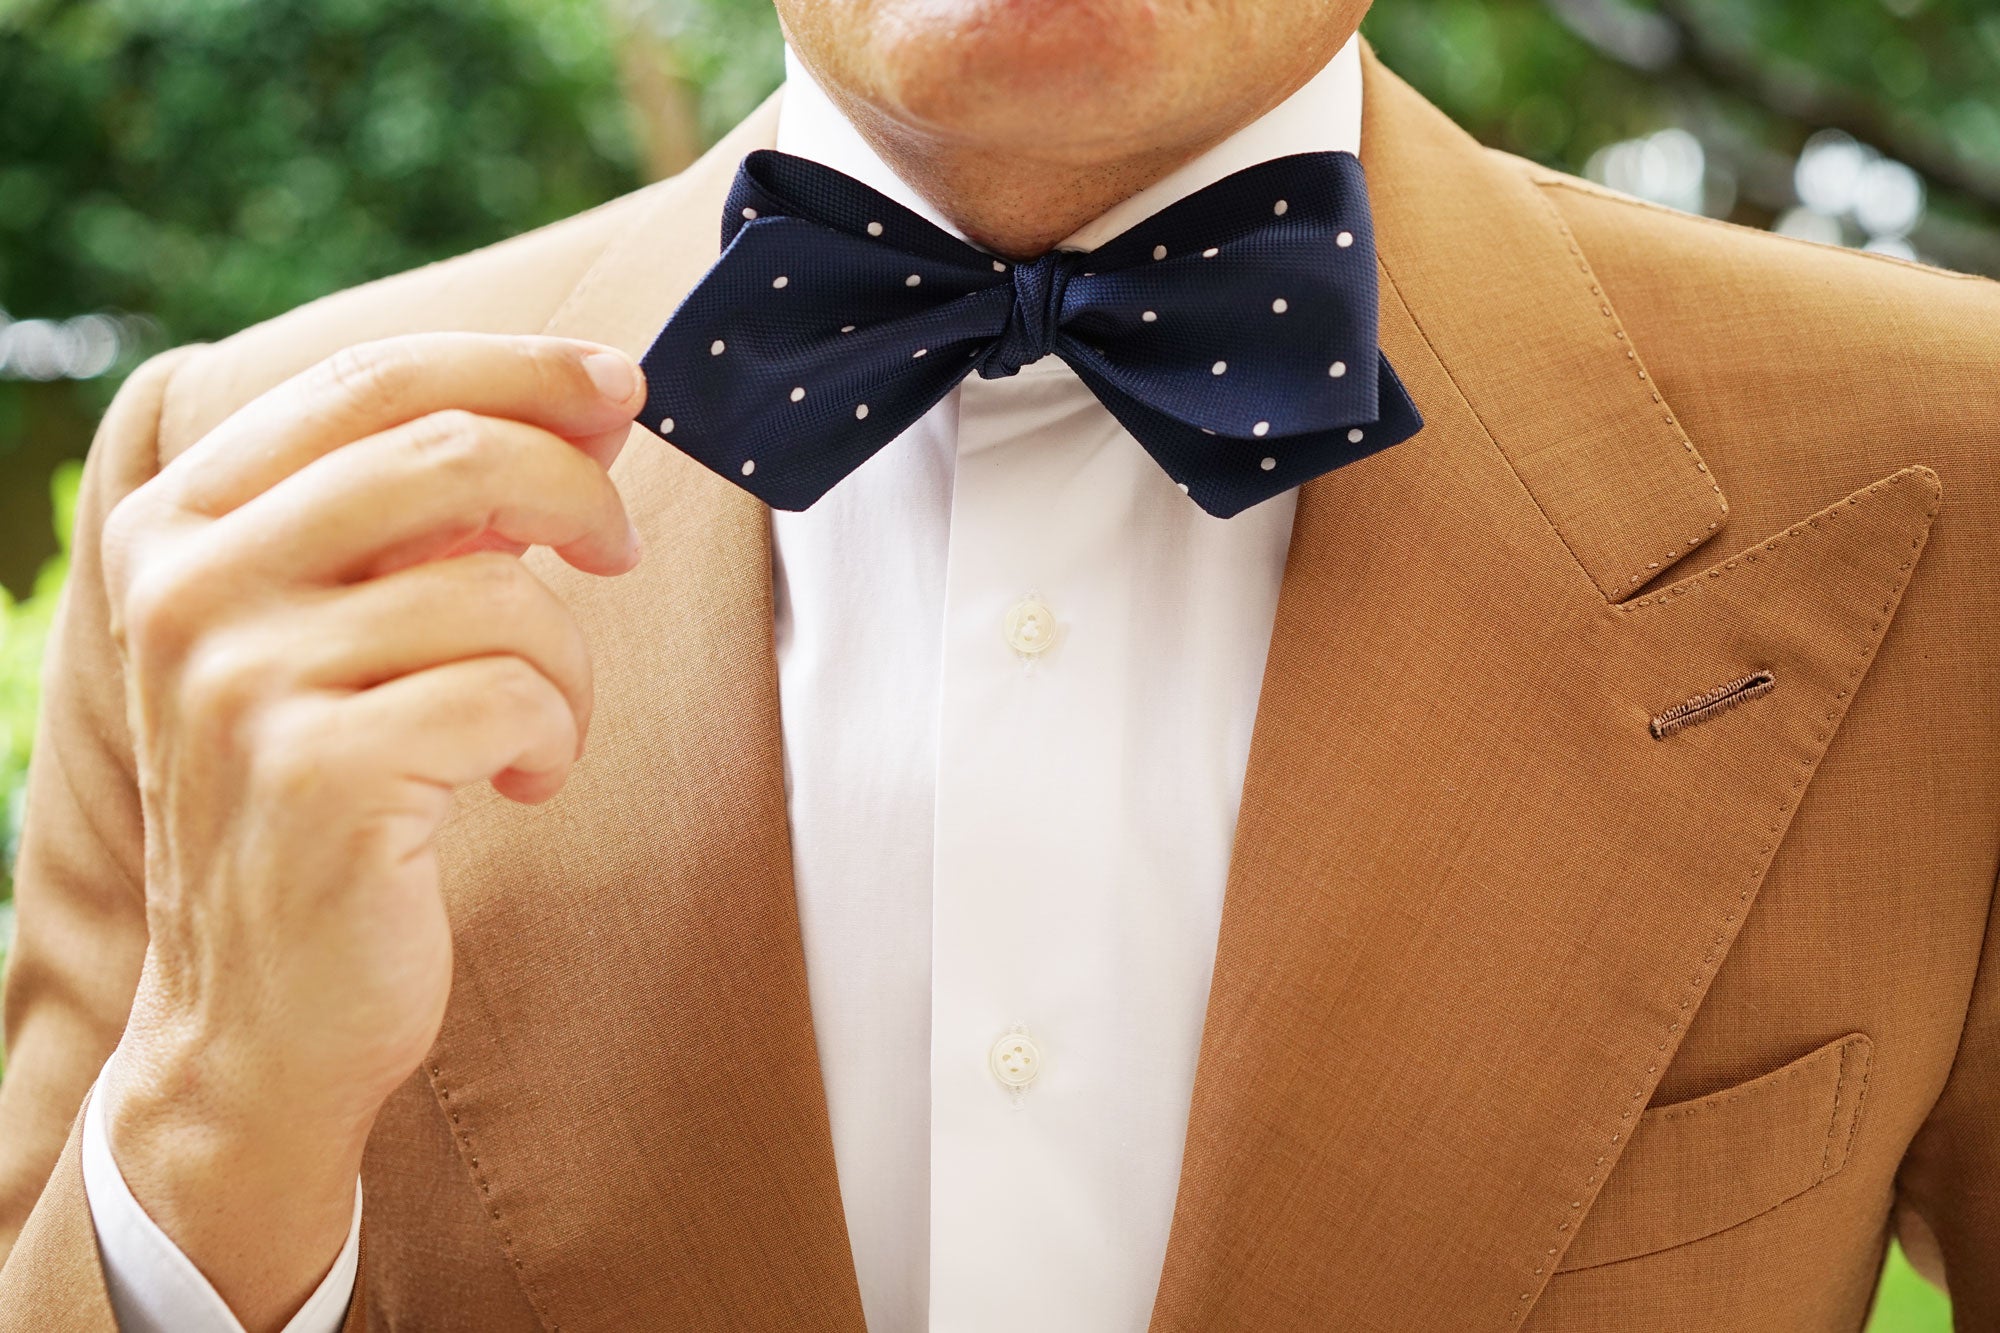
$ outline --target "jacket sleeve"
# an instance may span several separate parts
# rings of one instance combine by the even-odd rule
[[[1954,1065],[1942,1093],[1909,1148],[1898,1177],[1895,1216],[1898,1235],[1914,1266],[1949,1291],[1955,1326],[1961,1330],[2000,1329],[2000,885],[1996,885],[1979,969]]]
[[[79,1110],[86,1092],[126,1022],[145,947],[142,826],[118,655],[111,639],[98,545],[108,509],[156,470],[155,437],[161,402],[180,351],[149,361],[128,380],[106,415],[86,458],[76,513],[70,572],[59,599],[42,668],[42,700],[30,765],[15,885],[17,918],[3,997],[7,1063],[0,1100],[0,1329],[112,1329],[114,1324],[98,1261],[81,1171]]]
[[[69,575],[61,592],[41,669],[42,699],[28,773],[25,813],[15,877],[16,929],[4,990],[5,1078],[0,1083],[0,1256],[13,1247],[54,1168],[90,1085],[125,1025],[146,945],[142,824],[119,657],[111,637],[99,546],[105,514],[157,469],[154,440],[165,388],[185,350],[151,360],[132,375],[107,412],[86,459],[78,498]]]

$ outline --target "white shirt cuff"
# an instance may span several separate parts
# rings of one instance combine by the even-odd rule
[[[95,1085],[86,1096],[82,1149],[84,1182],[107,1288],[120,1333],[244,1333],[243,1326],[195,1265],[149,1216],[130,1191],[113,1158],[104,1117],[94,1097]],[[337,1333],[345,1318],[358,1273],[361,1188],[357,1178],[353,1217],[345,1244],[323,1281],[284,1328],[284,1333]]]

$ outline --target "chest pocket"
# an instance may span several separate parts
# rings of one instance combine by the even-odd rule
[[[1863,1108],[1873,1043],[1857,1032],[1838,1039],[1771,1073],[1698,1099],[1647,1110],[1559,1266],[1558,1273],[1612,1263],[1699,1240],[1754,1217],[1813,1188],[1843,1169]]]

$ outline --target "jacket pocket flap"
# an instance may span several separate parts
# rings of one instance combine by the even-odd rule
[[[1771,1073],[1699,1099],[1647,1110],[1557,1269],[1561,1272],[1611,1263],[1694,1241],[1746,1221],[1808,1190],[1842,1169],[1861,1113],[1872,1050],[1870,1038],[1858,1033],[1842,1037]]]

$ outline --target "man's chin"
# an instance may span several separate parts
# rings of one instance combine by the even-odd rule
[[[892,122],[905,133],[940,142],[1083,156],[1173,136],[1173,120],[1204,73],[1187,48],[1228,43],[1227,6],[1164,5],[1143,0],[876,0],[830,14],[818,0],[794,0],[781,6],[795,47],[829,90],[864,102],[872,116]]]

